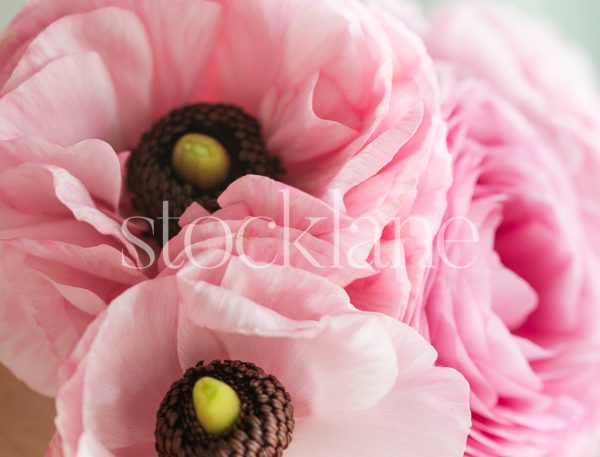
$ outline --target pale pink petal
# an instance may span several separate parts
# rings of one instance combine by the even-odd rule
[[[58,384],[57,368],[77,342],[78,335],[75,315],[72,320],[67,314],[67,302],[53,288],[26,265],[27,257],[22,253],[1,243],[0,281],[3,292],[0,297],[0,312],[2,316],[0,320],[0,360],[11,369],[13,373],[34,389],[46,395],[55,395]]]
[[[213,1],[177,0],[177,8],[169,2],[122,0],[79,1],[67,0],[37,0],[30,3],[13,22],[8,32],[9,37],[0,54],[1,67],[12,70],[25,51],[26,44],[35,38],[47,26],[65,16],[86,13],[104,7],[115,7],[133,12],[139,19],[144,28],[152,55],[153,97],[153,115],[157,117],[165,114],[170,110],[189,102],[195,86],[205,67],[209,52],[215,39],[216,27],[220,22],[220,5]],[[111,57],[106,66],[116,68],[118,62]],[[105,136],[89,135],[85,138],[100,138],[107,140]],[[5,65],[8,60],[13,65]]]
[[[366,334],[377,334],[366,329],[356,332],[361,326],[354,320],[336,319],[330,322],[325,317],[322,324],[318,326],[308,321],[293,321],[274,310],[257,306],[242,296],[236,295],[224,289],[200,283],[186,285],[181,291],[185,318],[201,329],[207,329],[219,336],[217,341],[208,346],[222,348],[230,359],[251,361],[269,372],[274,373],[297,397],[297,404],[301,411],[307,407],[310,396],[322,397],[324,401],[314,401],[310,411],[327,411],[337,403],[334,398],[344,398],[343,404],[350,410],[371,404],[388,390],[396,369],[393,360],[388,357],[390,348],[384,340],[367,351],[360,348],[365,344],[372,344]],[[194,364],[205,358],[203,345],[198,343],[199,336],[188,330],[179,335],[180,346],[186,361]],[[343,386],[331,379],[327,380],[328,372],[347,379]],[[287,299],[279,305],[297,309],[299,304]],[[358,395],[359,385],[367,385],[371,395]],[[319,382],[308,382],[318,374],[322,376]],[[306,376],[300,376],[296,370],[306,371]],[[364,357],[363,363],[358,361],[359,353]],[[289,339],[284,336],[295,334],[295,339]],[[312,288],[304,291],[310,296]],[[267,274],[261,282],[270,279]],[[294,316],[296,311],[285,312]],[[352,339],[343,336],[354,334]],[[237,329],[238,334],[233,333],[233,329]],[[282,364],[284,353],[286,362]]]
[[[129,446],[153,441],[155,415],[162,398],[172,383],[183,374],[178,362],[176,348],[177,309],[176,305],[177,295],[172,279],[168,279],[144,283],[139,287],[131,289],[110,305],[111,312],[105,318],[104,325],[100,328],[87,357],[83,388],[90,394],[83,397],[83,425],[109,449]],[[127,335],[127,344],[123,344],[122,335]]]
[[[351,456],[374,455],[386,456],[397,455],[411,455],[427,457],[451,456],[463,457],[465,443],[464,438],[470,427],[470,412],[466,404],[468,385],[457,372],[432,368],[436,353],[413,330],[394,326],[394,342],[399,350],[399,372],[395,387],[375,406],[362,412],[350,414],[340,411],[320,417],[300,418],[297,423],[294,440],[288,451],[290,456],[312,455],[316,456],[345,455]],[[433,408],[424,408],[425,403]]]
[[[52,24],[30,43],[2,90],[3,95],[9,93],[48,64],[63,57],[92,52],[97,54],[105,64],[114,86],[115,95],[119,104],[119,125],[125,132],[127,144],[135,144],[151,118],[151,93],[152,56],[144,26],[135,14],[118,8],[103,8],[87,13],[63,17]]]
[[[51,143],[68,146],[90,138],[101,138],[111,144],[118,145],[123,141],[123,129],[119,126],[118,103],[117,96],[113,83],[104,63],[98,54],[90,52],[63,57],[50,63],[37,73],[0,99],[0,116],[3,120],[3,124],[0,128],[0,139],[6,140],[25,135],[35,136]],[[79,70],[85,68],[85,73]]]
[[[114,151],[108,144],[94,140],[85,141],[68,148],[60,148],[32,137],[4,141],[0,143],[0,154],[5,157],[6,162],[10,162],[14,165],[23,162],[32,162],[56,166],[66,170],[84,184],[90,195],[108,205],[114,211],[118,206],[121,190],[121,174],[118,160]]]

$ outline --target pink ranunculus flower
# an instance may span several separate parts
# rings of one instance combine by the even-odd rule
[[[0,141],[0,360],[32,388],[46,395],[54,395],[59,384],[58,367],[69,355],[90,322],[119,294],[145,277],[137,268],[142,263],[135,247],[124,236],[116,216],[121,190],[120,163],[112,148],[101,141],[91,139],[64,149],[34,138],[22,137],[11,140]]]
[[[600,179],[600,162],[598,158],[600,147],[600,96],[597,76],[591,61],[585,53],[569,42],[556,28],[540,19],[529,17],[516,9],[500,3],[483,5],[455,6],[442,11],[431,24],[430,31],[425,37],[429,50],[435,59],[449,62],[486,81],[518,108],[549,142],[557,145],[553,150],[578,188],[578,201],[587,218],[594,219],[589,235],[596,248],[600,250],[600,235],[596,228],[600,222]]]
[[[33,0],[4,33],[0,46],[0,142],[21,142],[15,160],[24,162],[41,148],[46,151],[34,159],[41,164],[54,165],[53,151],[64,150],[78,156],[73,164],[59,164],[78,180],[76,194],[80,208],[67,217],[71,226],[84,217],[93,237],[80,242],[87,248],[106,251],[112,246],[111,257],[133,250],[130,242],[113,231],[128,216],[143,216],[155,223],[155,235],[164,235],[160,222],[164,201],[170,202],[170,216],[178,217],[194,202],[211,211],[218,209],[218,196],[242,175],[262,175],[258,180],[273,178],[302,190],[315,203],[341,201],[340,212],[348,217],[371,216],[380,231],[395,218],[423,217],[436,227],[443,212],[450,174],[449,157],[444,143],[435,73],[423,44],[413,32],[355,0],[254,0],[234,2],[222,0]],[[18,356],[24,359],[18,374],[39,390],[54,384],[30,358],[30,354],[68,353],[87,321],[77,321],[77,333],[64,334],[72,325],[64,316],[79,315],[81,304],[59,304],[64,310],[48,319],[36,319],[35,329],[23,324],[25,317],[31,322],[31,306],[23,303],[35,302],[35,313],[49,311],[30,288],[31,298],[0,302],[2,314],[18,313],[2,331],[2,347],[16,340],[2,360],[14,367]],[[394,298],[395,315],[412,315],[425,276],[420,253],[431,243],[431,236],[417,232],[410,252],[402,252],[400,280],[385,295]],[[105,303],[123,288],[108,288],[103,279],[71,282],[66,274],[61,284],[80,293],[99,295]],[[30,218],[28,231],[9,235],[18,244],[53,236],[42,219]],[[11,185],[22,195],[36,194],[35,204],[45,205],[48,192],[21,179]],[[359,279],[354,288],[365,296],[374,293],[379,275],[368,282]],[[189,157],[190,152],[206,150],[214,157],[206,163]],[[37,335],[53,335],[52,347],[45,347]],[[51,258],[64,256],[61,250],[48,244]],[[6,205],[0,208],[2,224],[10,218]],[[72,168],[87,160],[85,176]],[[117,205],[120,182],[125,181],[122,203]],[[84,235],[61,231],[59,239]],[[356,302],[366,309],[382,307],[362,303]],[[89,249],[84,258],[96,262]],[[23,274],[29,274],[29,263],[24,263]],[[119,281],[129,282],[129,270]],[[116,167],[117,153],[124,165]],[[174,221],[168,228],[179,230]],[[265,196],[253,194],[259,202]]]
[[[299,456],[379,456],[462,457],[470,421],[467,384],[454,370],[434,366],[436,352],[416,331],[396,320],[381,315],[356,311],[343,290],[328,280],[303,270],[273,265],[259,269],[247,265],[236,255],[217,269],[211,267],[223,256],[220,250],[206,249],[177,272],[141,283],[118,297],[88,331],[74,355],[75,367],[65,366],[73,375],[58,395],[57,434],[47,455],[57,456],[118,457],[168,455],[163,449],[176,453],[187,446],[210,447],[216,455],[230,454],[231,445],[272,455]],[[240,415],[219,438],[207,435],[204,421],[200,427],[192,405],[192,387],[207,374],[230,385],[237,392],[244,392]],[[264,370],[262,376],[254,366]]]
[[[134,149],[127,170],[129,189],[135,208],[152,218],[161,216],[161,197],[170,202],[179,217],[192,201],[213,210],[218,196],[231,182],[247,173],[275,177],[316,197],[332,200],[331,191],[338,192],[349,216],[374,214],[385,224],[401,211],[407,213],[423,199],[443,207],[443,184],[435,195],[418,195],[417,187],[431,175],[445,184],[449,179],[448,155],[437,143],[442,128],[434,68],[419,38],[400,23],[392,21],[354,0],[252,0],[244,3],[215,0],[148,0],[139,2],[115,0],[33,0],[6,31],[0,51],[2,93],[0,139],[28,134],[65,146],[94,137],[109,142],[117,151]],[[229,156],[229,175],[215,173],[208,181],[182,173],[170,160],[176,141],[188,133],[200,133],[220,142]]]
[[[600,347],[598,340],[600,321],[600,257],[588,235],[589,231],[600,227],[587,217],[578,183],[574,182],[551,141],[514,106],[484,82],[464,76],[464,72],[445,69],[443,73],[448,79],[445,102],[449,125],[449,147],[454,160],[454,182],[449,195],[449,204],[438,242],[439,255],[428,284],[425,309],[430,340],[440,355],[440,364],[458,369],[470,382],[473,427],[465,454],[471,457],[536,457],[591,456],[592,439],[598,425],[600,401]]]

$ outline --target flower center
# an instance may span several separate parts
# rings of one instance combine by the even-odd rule
[[[247,174],[256,174],[278,179],[284,174],[277,158],[269,155],[257,121],[235,106],[212,104],[197,104],[175,110],[154,125],[143,137],[138,147],[133,150],[127,164],[127,183],[131,196],[133,207],[143,215],[155,220],[156,233],[162,240],[162,228],[163,202],[168,202],[171,221],[169,228],[170,237],[175,236],[179,230],[176,218],[180,217],[190,204],[197,202],[210,212],[216,211],[219,207],[217,200],[220,195],[233,181]]]
[[[205,135],[191,133],[184,135],[177,143],[174,148],[172,158],[172,163],[175,170],[183,180],[190,183],[199,189],[204,190],[208,190],[225,182],[230,170],[230,162],[228,154],[220,143],[213,138]]]
[[[214,378],[208,376],[199,379],[195,384],[192,393],[193,401],[197,418],[204,430],[211,435],[218,435],[230,429],[236,422],[239,417],[241,409],[240,399],[236,392],[227,384]]]
[[[245,457],[280,457],[291,442],[294,426],[293,409],[290,396],[276,378],[250,363],[230,361],[213,361],[207,365],[202,362],[187,371],[184,376],[173,384],[161,403],[157,416],[157,423],[155,432],[156,448],[159,457],[214,457],[227,455]]]

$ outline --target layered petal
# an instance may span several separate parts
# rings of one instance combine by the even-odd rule
[[[0,228],[1,261],[3,269],[0,306],[3,315],[1,360],[34,389],[48,395],[54,394],[62,381],[58,368],[68,357],[87,327],[118,294],[144,277],[138,268],[140,260],[135,247],[122,233],[120,224],[111,216],[120,199],[120,169],[117,157],[107,144],[97,141],[80,143],[70,148],[61,148],[33,138],[19,138],[2,142],[0,146],[0,206],[3,216]]]
[[[303,270],[273,265],[261,270],[250,266],[233,256],[222,268],[215,270],[186,265],[175,273],[139,284],[116,299],[87,332],[76,352],[83,354],[73,374],[58,396],[58,429],[60,437],[53,445],[66,457],[84,455],[153,456],[155,421],[160,402],[172,383],[183,375],[184,371],[202,361],[207,364],[215,360],[238,360],[254,363],[277,378],[291,395],[297,427],[292,443],[286,452],[292,455],[359,455],[376,445],[383,456],[396,455],[398,449],[415,450],[421,455],[462,456],[470,420],[467,400],[468,392],[465,381],[453,370],[434,367],[436,353],[414,330],[390,318],[355,311],[342,289],[325,279]],[[221,252],[209,249],[194,258],[199,265],[210,264]]]
[[[466,456],[559,456],[570,443],[575,453],[597,427],[596,409],[600,396],[594,380],[599,370],[600,348],[596,341],[599,297],[594,286],[597,254],[588,237],[589,221],[578,204],[580,192],[542,129],[485,83],[448,71],[443,73],[448,85],[446,103],[450,128],[448,139],[454,159],[455,181],[449,195],[449,206],[437,242],[437,259],[426,290],[425,312],[430,340],[440,353],[440,363],[458,369],[470,382],[473,423]],[[572,350],[579,354],[575,363]]]

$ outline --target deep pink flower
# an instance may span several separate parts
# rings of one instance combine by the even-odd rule
[[[579,190],[561,161],[552,143],[513,106],[483,83],[473,79],[448,75],[449,82],[445,104],[449,120],[449,146],[454,159],[454,183],[449,195],[449,205],[438,241],[443,248],[430,277],[425,308],[430,340],[440,353],[440,363],[458,369],[471,384],[473,424],[466,455],[507,457],[520,456],[543,457],[590,456],[593,435],[598,423],[600,360],[598,334],[600,318],[599,257],[587,233],[594,224],[586,216]]]
[[[600,250],[600,235],[596,228],[600,222],[600,179],[600,162],[598,158],[600,149],[600,93],[594,68],[585,53],[570,43],[550,24],[526,15],[515,9],[499,4],[493,4],[450,7],[434,19],[426,38],[428,49],[436,60],[452,63],[466,72],[484,80],[519,109],[547,140],[555,146],[552,151],[561,162],[578,191],[578,201],[585,218],[595,221],[584,226],[596,248]]]
[[[0,194],[0,238],[16,246],[44,239],[47,259],[40,281],[52,288],[44,271],[55,271],[65,260],[65,249],[76,263],[111,265],[109,284],[101,271],[78,280],[79,272],[62,276],[56,307],[37,299],[38,290],[32,287],[9,293],[8,282],[0,290],[0,311],[11,324],[2,327],[0,359],[35,388],[51,394],[55,387],[56,360],[67,355],[91,318],[113,297],[142,276],[117,266],[123,250],[134,267],[147,264],[137,260],[136,248],[117,231],[123,217],[134,215],[155,219],[161,215],[163,199],[169,201],[172,216],[179,216],[194,201],[214,211],[217,197],[231,182],[245,174],[264,174],[302,190],[316,205],[321,199],[331,206],[338,195],[344,217],[373,216],[379,230],[395,218],[424,217],[436,227],[443,211],[450,174],[433,67],[418,37],[401,25],[353,0],[258,0],[234,2],[222,0],[33,0],[5,32],[0,47],[0,141],[15,153],[12,164],[33,161],[46,170],[63,154],[75,156],[56,165],[69,173],[45,171],[10,178],[11,189],[29,202],[23,214],[38,214],[54,193],[49,178],[72,182],[67,193],[79,206],[58,195],[61,220],[69,229],[51,231],[46,218],[29,217],[27,231],[11,231],[12,205],[9,193]],[[172,166],[170,158],[176,138],[190,129],[212,134],[230,149],[232,168],[228,179],[205,193],[184,180]],[[397,315],[412,314],[425,275],[420,256],[406,254],[399,282],[385,294],[391,298],[401,289],[391,307]],[[81,299],[72,296],[74,287],[95,304],[81,319]],[[432,237],[420,232],[414,237],[415,252],[423,251]],[[366,296],[374,292],[377,278],[353,286]],[[27,261],[17,268],[22,278],[39,274]],[[162,118],[164,123],[153,130],[155,136],[140,137]],[[368,310],[382,307],[361,303],[357,294],[357,304]],[[251,117],[244,117],[239,110],[214,104],[234,105]],[[3,162],[0,171],[14,174]],[[182,118],[196,125],[181,127]],[[225,119],[225,129],[212,127]],[[124,165],[116,166],[118,152]],[[122,198],[119,185],[126,181]],[[52,319],[31,317],[50,314]],[[168,113],[192,105],[177,114]]]
[[[599,341],[600,209],[600,103],[596,81],[587,59],[547,24],[528,18],[505,6],[450,7],[434,20],[427,38],[428,48],[441,65],[451,64],[463,79],[469,75],[483,80],[488,88],[502,97],[490,95],[486,88],[469,88],[469,83],[450,86],[446,106],[452,122],[450,139],[455,165],[455,185],[451,195],[449,215],[467,215],[478,225],[481,240],[477,264],[467,270],[439,272],[429,303],[432,338],[445,364],[456,367],[468,377],[473,390],[474,430],[470,439],[468,455],[503,456],[526,455],[545,457],[593,456],[597,443],[599,395],[598,382],[600,359]],[[463,255],[468,262],[473,251],[455,246],[452,255]],[[470,236],[466,230],[456,236]]]
[[[58,396],[57,435],[48,456],[153,456],[158,410],[171,385],[200,362],[236,360],[252,363],[276,378],[290,395],[295,425],[290,446],[284,451],[284,456],[376,456],[415,455],[422,457],[462,457],[469,424],[468,389],[463,379],[453,370],[434,367],[435,351],[410,327],[380,315],[355,311],[342,289],[323,278],[300,269],[272,266],[261,270],[247,265],[234,255],[220,269],[198,267],[211,266],[222,257],[222,251],[207,249],[175,274],[148,281],[134,287],[115,300],[88,331],[74,355],[76,368]],[[162,409],[169,405],[169,420],[188,414],[183,394],[179,403],[163,403]],[[183,441],[194,439],[188,431],[181,435],[169,425]],[[196,374],[180,385],[182,389],[197,379]],[[215,367],[214,376],[224,376],[222,369]],[[252,441],[262,438],[247,437],[243,447]],[[236,430],[222,438],[227,442]],[[250,394],[243,403],[256,399]]]

